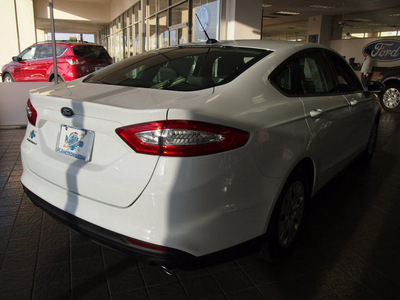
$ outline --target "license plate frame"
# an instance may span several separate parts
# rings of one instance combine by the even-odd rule
[[[73,158],[87,162],[91,161],[94,141],[94,131],[85,129],[78,128],[66,125],[61,125],[58,135],[56,147],[56,152],[63,155],[69,156]]]

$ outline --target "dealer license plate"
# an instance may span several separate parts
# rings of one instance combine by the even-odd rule
[[[86,161],[90,161],[91,159],[92,150],[94,138],[94,132],[89,130],[81,129],[64,125],[62,125],[60,129],[56,148],[56,152],[81,160]]]

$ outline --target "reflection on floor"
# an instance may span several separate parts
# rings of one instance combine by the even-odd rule
[[[70,231],[34,206],[24,194],[20,182],[21,168],[19,146],[24,134],[22,129],[0,130],[0,299],[247,299],[400,299],[400,195],[400,114],[383,113],[380,126],[378,143],[374,159],[369,167],[353,163],[315,197],[307,213],[305,224],[295,251],[289,258],[279,265],[267,265],[255,255],[244,256],[228,263],[191,271],[179,271],[171,276],[167,275],[159,268],[145,265],[126,255],[99,246]]]

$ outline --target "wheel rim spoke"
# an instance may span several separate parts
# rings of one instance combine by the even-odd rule
[[[284,248],[289,246],[293,241],[299,229],[303,214],[304,208],[304,199],[305,195],[303,183],[299,181],[296,181],[289,187],[285,196],[283,200],[282,206],[279,218],[278,230],[278,234],[279,242]]]
[[[400,93],[398,89],[394,88],[390,88],[384,93],[383,100],[384,105],[389,108],[394,108],[398,106],[400,102]]]

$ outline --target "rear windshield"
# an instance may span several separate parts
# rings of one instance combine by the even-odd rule
[[[81,46],[75,46],[72,48],[74,55],[84,58],[89,59],[109,59],[110,57],[107,51],[101,46],[87,45],[83,45]]]
[[[236,48],[232,47],[173,47],[149,52],[124,60],[86,78],[84,82],[149,88],[185,91],[190,91],[202,89],[226,83],[234,79],[252,65],[272,52],[260,49]]]

